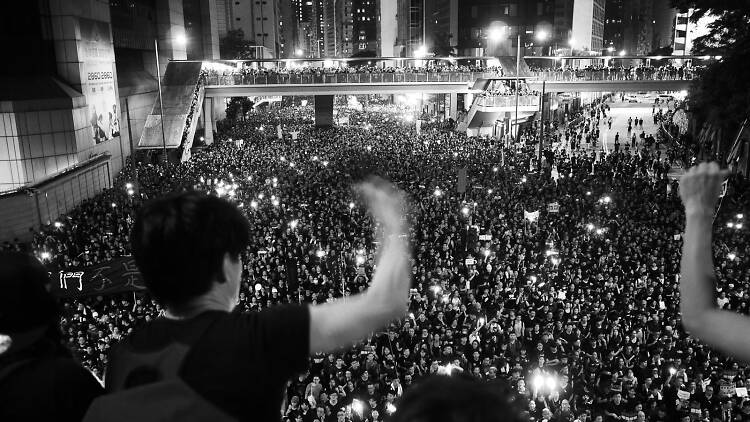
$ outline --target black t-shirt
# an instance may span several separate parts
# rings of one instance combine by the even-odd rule
[[[91,402],[105,391],[94,376],[71,358],[63,357],[50,357],[31,361],[20,366],[0,382],[0,421],[6,422],[23,421],[81,421]]]
[[[184,361],[180,373],[181,378],[197,393],[230,415],[240,420],[277,421],[281,418],[280,409],[286,382],[293,376],[305,370],[308,364],[310,316],[308,306],[275,306],[262,311],[249,313],[210,311],[188,320],[174,320],[160,318],[137,330],[130,336],[129,343],[136,353],[160,350],[172,343],[187,337],[202,318],[214,318],[213,322],[191,349]],[[110,366],[117,366],[117,349],[121,348],[122,343],[113,350]]]

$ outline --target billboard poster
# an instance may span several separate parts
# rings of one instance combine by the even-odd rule
[[[120,135],[120,115],[115,87],[114,70],[114,54],[109,23],[94,20],[79,18],[81,41],[80,55],[84,70],[82,81],[82,90],[87,102],[87,120],[90,126],[91,137],[95,145]]]

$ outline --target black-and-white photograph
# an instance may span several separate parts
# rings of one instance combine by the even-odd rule
[[[141,422],[155,421],[378,422],[750,422],[750,54],[750,1],[728,0],[10,0],[0,30],[5,59],[0,78],[0,421]]]

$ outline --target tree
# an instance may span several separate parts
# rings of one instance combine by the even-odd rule
[[[254,41],[250,40],[245,40],[243,29],[229,30],[225,37],[221,38],[220,43],[220,58],[229,60],[236,59],[247,59],[254,58]]]
[[[238,120],[244,121],[247,113],[253,109],[254,103],[247,97],[232,97],[229,102],[226,109],[226,118],[229,120],[234,122]]]
[[[693,42],[692,55],[702,55],[721,56],[721,59],[710,62],[706,69],[693,83],[688,100],[690,108],[699,125],[709,123],[722,129],[724,134],[730,138],[734,136],[743,120],[750,114],[750,80],[745,73],[750,67],[750,2],[745,0],[673,0],[673,6],[684,12],[691,8],[695,9],[690,20],[697,21],[708,14],[718,18],[708,26],[709,32],[704,36],[696,38]]]

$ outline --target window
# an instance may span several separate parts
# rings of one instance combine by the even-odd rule
[[[236,21],[240,21],[242,19],[238,17],[237,16]]]

